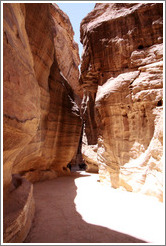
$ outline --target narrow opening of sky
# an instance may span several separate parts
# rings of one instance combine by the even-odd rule
[[[80,24],[82,20],[88,13],[92,11],[95,5],[95,3],[59,3],[59,2],[57,3],[55,2],[63,12],[65,12],[68,16],[72,25],[75,35],[74,34],[74,39],[77,44],[78,42],[79,48],[79,53],[80,57],[81,57],[83,49],[82,45],[80,41]]]

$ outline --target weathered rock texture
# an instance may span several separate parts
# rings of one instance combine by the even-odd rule
[[[34,216],[35,206],[33,195],[33,185],[25,179],[18,176],[19,175],[14,175],[12,181],[13,179],[13,182],[11,186],[11,194],[8,198],[6,205],[4,208],[4,217],[3,234],[3,238],[4,242],[9,243],[16,243],[24,241],[31,226],[31,223]]]
[[[100,178],[101,181],[105,180],[111,183],[113,188],[123,187],[129,191],[139,191],[149,195],[157,196],[162,201],[162,152],[163,154],[162,115],[163,109],[162,102],[163,70],[162,72],[163,41],[162,37],[163,31],[162,21],[163,7],[162,3],[107,3],[103,4],[96,4],[94,10],[85,17],[81,24],[81,40],[84,46],[84,52],[82,57],[81,74],[81,81],[84,92],[82,104],[82,109],[85,126],[85,134],[88,142],[83,146],[83,155],[86,163],[94,164],[98,165]],[[95,150],[95,154],[93,159],[91,152]]]
[[[79,83],[78,81],[79,73],[78,69],[79,61],[78,49],[77,45],[73,40],[74,33],[68,17],[59,8],[56,4],[32,3],[4,3],[4,41],[4,76],[3,88],[4,102],[4,123],[3,128],[4,146],[4,203],[5,205],[14,191],[10,191],[11,179],[11,174],[17,173],[33,182],[46,179],[50,179],[69,172],[66,166],[76,154],[80,137],[82,124],[79,113],[79,109],[74,100],[78,100]]]

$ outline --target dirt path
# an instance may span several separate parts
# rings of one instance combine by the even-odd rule
[[[161,243],[164,229],[162,227],[162,204],[154,200],[153,204],[155,204],[154,209],[152,203],[146,198],[144,203],[140,203],[138,211],[138,202],[142,196],[136,196],[128,192],[123,192],[106,187],[97,182],[98,176],[97,174],[91,174],[83,172],[78,173],[78,172],[66,177],[61,177],[54,180],[41,182],[34,184],[34,194],[36,205],[36,209],[35,218],[30,232],[25,241],[25,243],[133,243],[150,242]],[[151,206],[151,213],[149,213],[149,206]],[[157,215],[153,214],[157,211]],[[154,231],[157,236],[154,236]]]

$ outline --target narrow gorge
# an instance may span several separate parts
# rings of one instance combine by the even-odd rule
[[[21,243],[26,239],[35,218],[35,203],[33,188],[36,183],[37,187],[51,180],[56,184],[57,180],[64,180],[64,192],[71,192],[67,182],[68,177],[75,178],[79,174],[73,174],[70,169],[86,164],[86,173],[92,173],[99,178],[94,181],[99,185],[128,193],[134,193],[136,197],[141,195],[153,198],[158,204],[163,204],[163,185],[164,181],[163,164],[163,3],[96,3],[94,8],[82,21],[80,25],[80,39],[83,46],[83,53],[80,61],[78,50],[78,45],[74,40],[74,32],[68,16],[54,3],[3,3],[3,237],[4,243]],[[125,241],[125,237],[121,242],[141,242],[131,238]],[[110,243],[118,242],[115,235]],[[95,241],[88,239],[89,243],[106,241]],[[45,195],[37,194],[43,200]],[[54,189],[49,182],[50,189]]]

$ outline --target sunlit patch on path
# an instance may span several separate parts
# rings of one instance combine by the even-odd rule
[[[84,172],[77,172],[67,177],[62,177],[52,180],[41,182],[34,184],[34,194],[36,205],[36,209],[35,218],[30,233],[24,242],[27,243],[134,243],[149,242],[162,243],[164,235],[163,218],[164,220],[162,205],[156,199],[126,192],[112,189],[98,182],[98,175]]]

